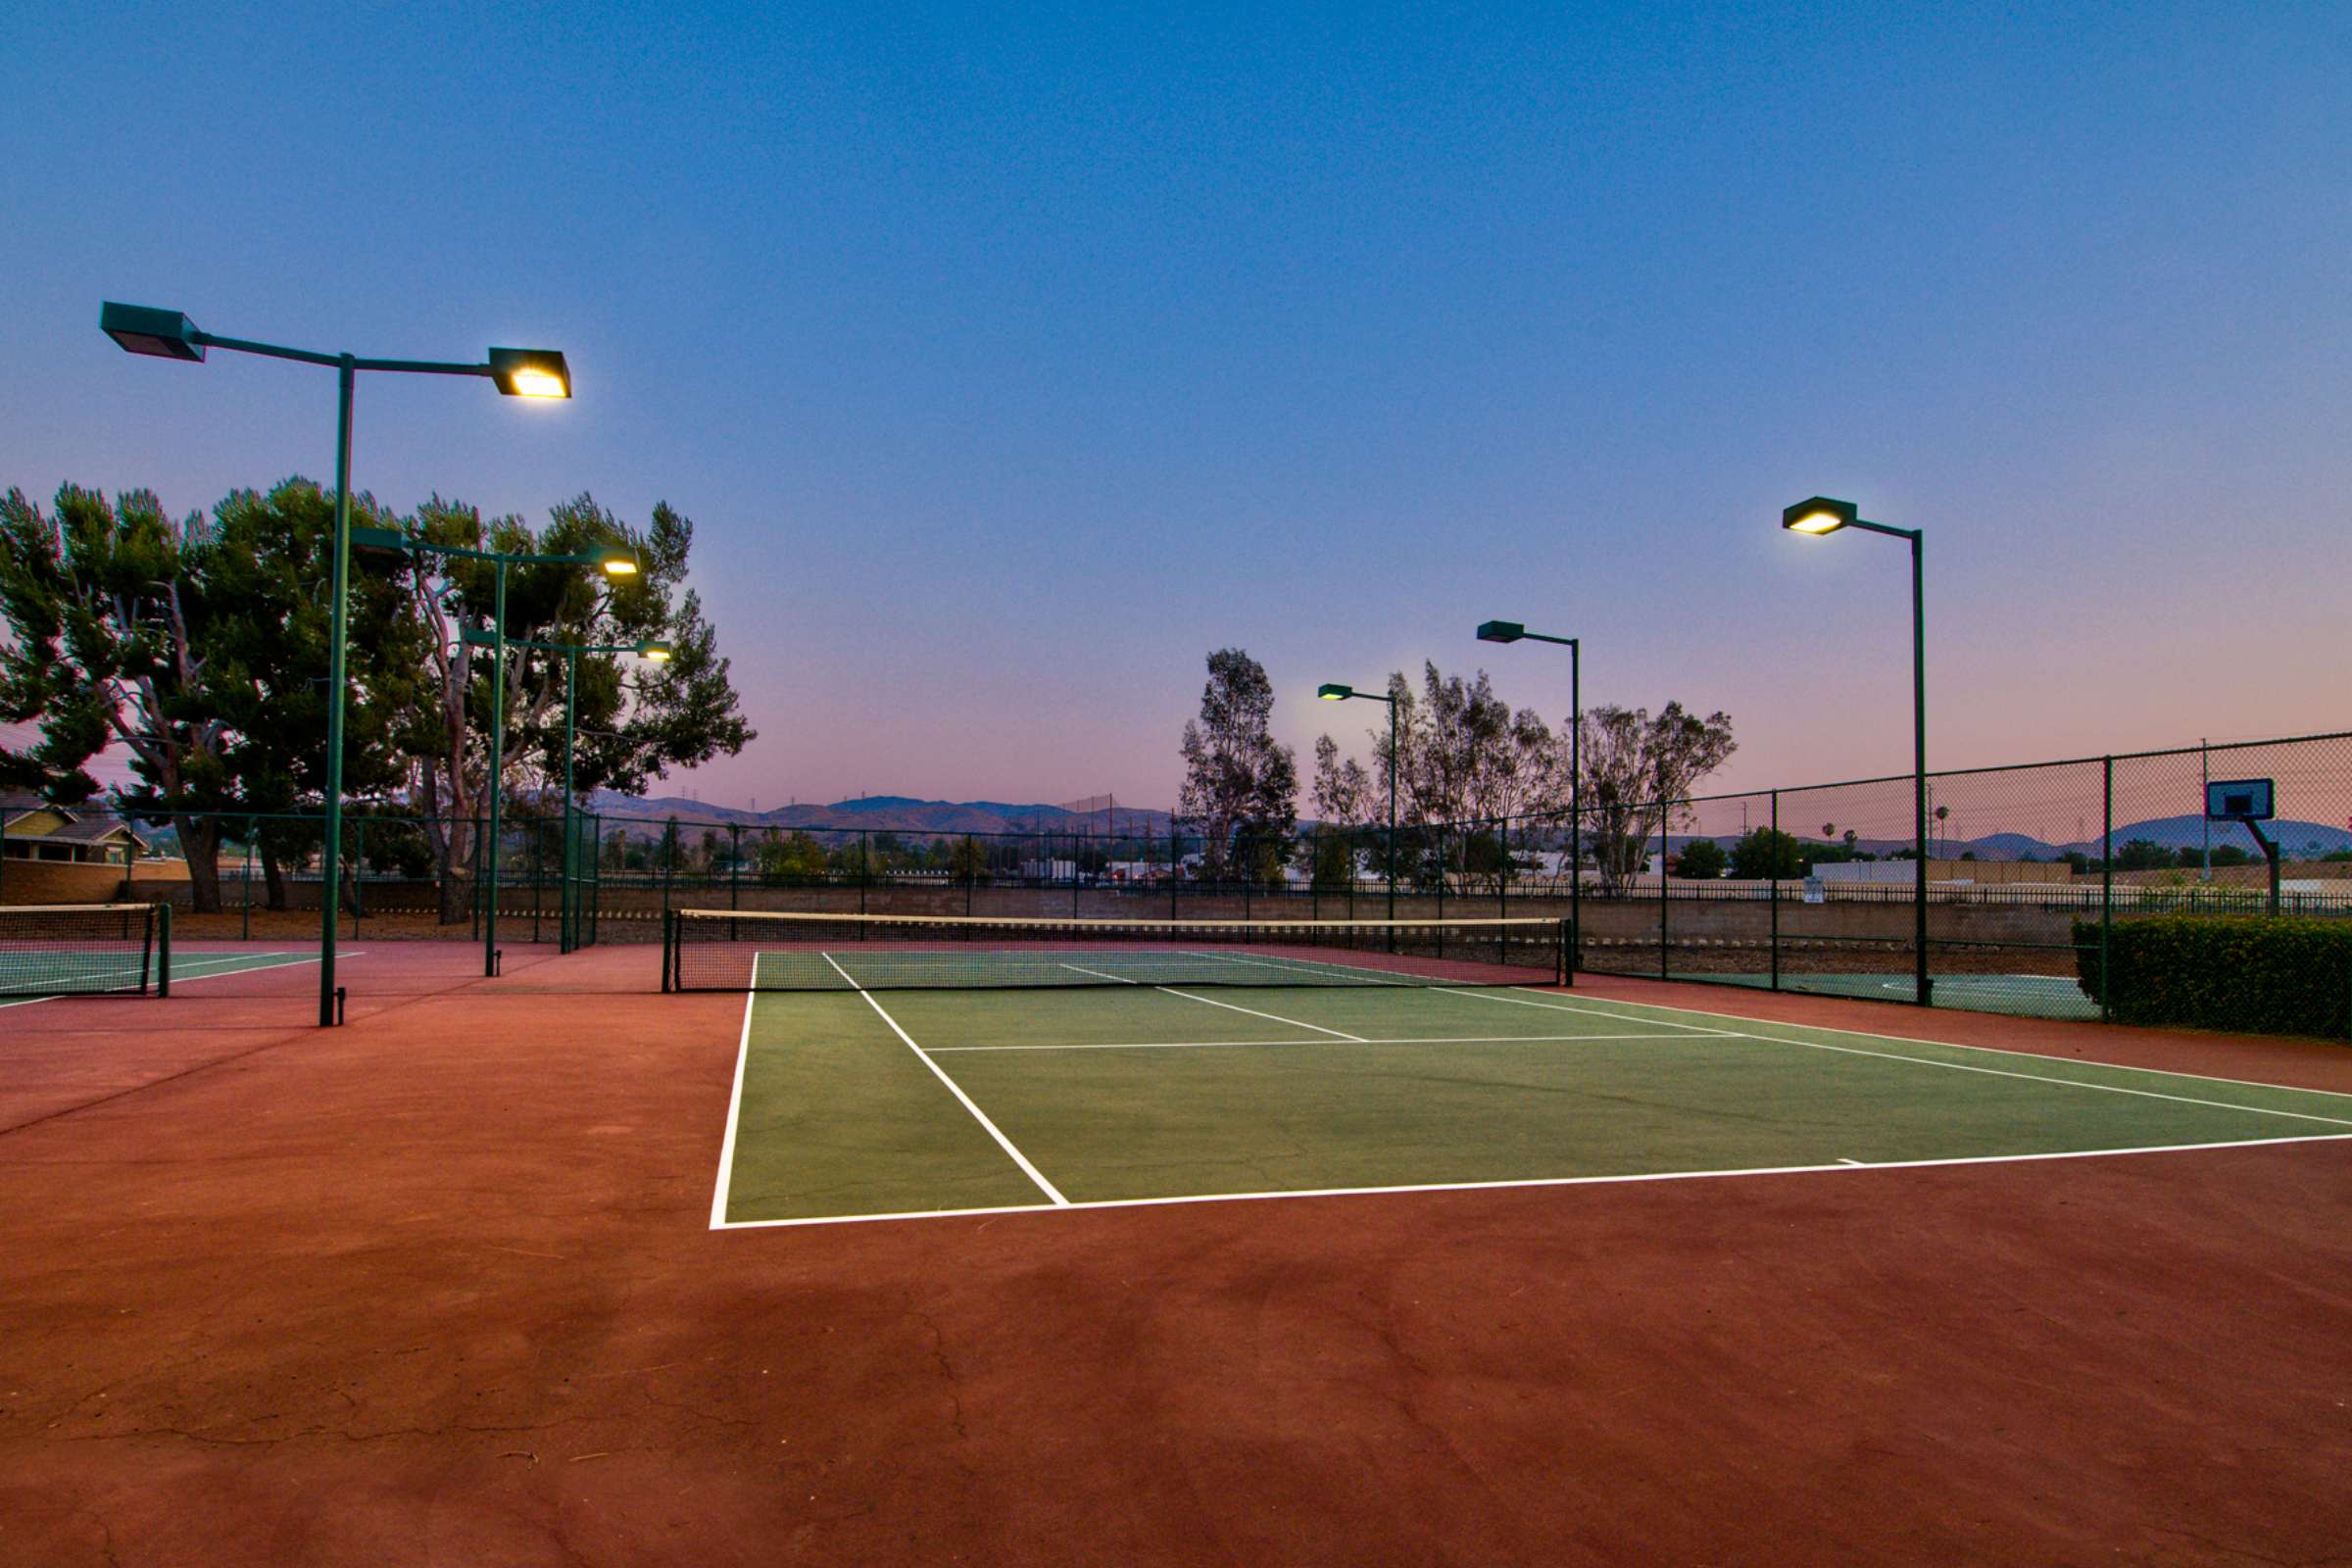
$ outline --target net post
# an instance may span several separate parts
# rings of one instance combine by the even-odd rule
[[[159,999],[170,997],[172,909],[171,902],[167,899],[159,901],[154,906],[153,923],[154,958],[156,973],[156,993]],[[141,990],[145,989],[143,976]]]
[[[673,991],[672,976],[674,957],[674,924],[669,911],[663,910],[662,920],[661,962],[661,993],[669,994]]]

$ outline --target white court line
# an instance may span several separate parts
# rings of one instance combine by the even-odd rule
[[[1084,967],[1080,965],[1063,962],[1055,966],[1124,985],[1136,985],[1141,983],[1133,979]]]
[[[828,954],[826,959],[852,985],[874,1011],[957,1100],[992,1138],[1051,1200],[1057,1206],[1068,1206],[1070,1202],[998,1127],[965,1093],[911,1038],[869,993],[855,982]]]
[[[713,1194],[710,1225],[712,1229],[724,1228],[731,1185],[732,1165],[736,1148],[753,1010],[759,992],[757,977],[760,955],[755,953],[753,960],[752,984],[747,991],[732,1086]]]
[[[1175,1050],[1324,1046],[1326,1042],[1314,1040],[1242,1040],[1222,1041],[1089,1043],[924,1048],[927,1054],[1011,1052]],[[1506,1037],[1375,1037],[1359,1042],[1376,1046],[1444,1044],[1490,1045],[1583,1043],[1588,1041],[1685,1040],[1686,1036],[1644,1033],[1641,1034],[1590,1034]]]
[[[1156,986],[1155,990],[1192,1001],[1312,1031],[1358,1043],[1371,1043],[1363,1037],[1329,1028],[1199,996],[1167,986]]]
[[[2352,1134],[2312,1134],[2220,1142],[1887,1161],[1866,1164],[1836,1163],[1549,1178],[1271,1191],[1078,1201],[1059,1205],[1061,1212],[1276,1200],[1419,1194],[1632,1184],[1734,1177],[1819,1174],[1873,1176],[1885,1171],[2097,1158],[2352,1141]],[[733,1222],[725,1229],[760,1229],[1051,1212],[1045,1204],[1027,1204]]]
[[[1367,986],[1417,989],[1410,979],[1392,979],[1378,971],[1323,960],[1250,958],[1211,951],[1183,950],[1185,956],[1209,958],[1225,962],[1271,968],[1281,972],[1293,972],[1321,975],[1346,975],[1351,983]]]
[[[2216,1101],[2207,1099],[1966,1063],[1937,1061],[1928,1057],[1777,1036],[1654,1020],[1700,1034],[1878,1058],[1929,1067],[2005,1077],[2098,1092],[2112,1093],[2352,1127],[2352,1117],[2335,1117]],[[1623,1018],[1623,1014],[1592,1012],[1590,1008],[1572,1008],[1531,1002],[1530,1005],[1595,1016]],[[1901,1041],[1900,1037],[1856,1036],[1860,1038],[1878,1039],[1890,1044],[1943,1045],[1939,1042]],[[2014,1060],[2034,1059],[2030,1054],[1992,1052]],[[2289,1086],[2261,1086],[2277,1088],[2285,1093],[2304,1093]],[[1711,1013],[1702,1015],[1731,1017],[1743,1022],[1760,1021]],[[1788,1025],[1801,1029],[1809,1026]],[[2192,1078],[2196,1075],[2175,1074]]]
[[[1956,1042],[1883,1035],[1826,1025],[1798,1024],[1704,1009],[1673,1007],[1599,998],[1585,1005],[1567,1006],[1537,1000],[1491,997],[1487,1000],[1515,1001],[1522,1004],[1621,1021],[1656,1022],[1672,1027],[1703,1030],[1703,1026],[1685,1025],[1668,1018],[1651,1018],[1646,1013],[1674,1012],[1899,1044],[1931,1045],[1945,1049],[1999,1055],[2012,1059],[2052,1059],[2034,1053]],[[2352,1092],[2348,1092],[2151,1067],[2082,1057],[2084,1065],[2201,1082],[2278,1090],[2291,1093],[2352,1100]],[[1638,1013],[1597,1011],[1598,1007],[1631,1007]]]

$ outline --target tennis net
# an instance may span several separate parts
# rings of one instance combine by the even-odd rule
[[[83,994],[145,995],[152,984],[157,996],[169,995],[169,907],[160,904],[0,906],[0,996],[38,997]]]
[[[1565,976],[1567,924],[1556,918],[1330,921],[1054,919],[798,913],[684,909],[671,911],[664,925],[662,987],[665,991],[965,989],[1144,985],[1281,987],[1317,986],[1480,986],[1557,982]]]

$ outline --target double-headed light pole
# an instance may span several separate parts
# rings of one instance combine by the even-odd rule
[[[1860,518],[1854,503],[1817,496],[1783,509],[1782,528],[1795,533],[1818,536],[1848,528],[1908,540],[1912,565],[1913,671],[1915,722],[1915,898],[1916,1002],[1923,1006],[1932,1004],[1928,936],[1928,821],[1924,660],[1923,533],[1919,530],[1898,528]]]
[[[1528,632],[1522,623],[1491,619],[1478,625],[1476,636],[1482,642],[1505,644],[1528,640],[1568,647],[1571,655],[1571,832],[1569,846],[1569,866],[1571,886],[1571,919],[1567,978],[1573,986],[1581,939],[1582,832],[1581,800],[1581,640]],[[1506,823],[1504,851],[1504,876],[1509,874]]]
[[[501,638],[498,628],[487,631],[470,627],[463,629],[460,640],[470,646],[487,646],[502,649],[514,646],[565,657],[564,781],[564,877],[562,937],[567,950],[578,943],[572,900],[576,869],[571,860],[576,849],[572,820],[575,797],[573,767],[576,721],[576,675],[581,655],[633,654],[655,663],[669,661],[673,651],[667,642],[645,639],[632,644],[581,645]],[[603,562],[609,570],[615,561]]]
[[[484,976],[495,976],[498,971],[497,925],[500,879],[498,857],[501,829],[506,636],[504,630],[509,567],[514,565],[580,564],[600,566],[609,576],[628,576],[638,572],[636,558],[624,551],[609,548],[564,554],[510,553],[426,542],[395,529],[362,528],[349,530],[354,546],[369,550],[411,552],[490,563],[494,568],[494,604],[487,645],[493,649],[487,840],[479,858],[487,884],[484,934]],[[464,641],[482,644],[483,639],[468,636]]]
[[[559,351],[491,348],[484,363],[472,364],[364,358],[349,353],[329,354],[221,336],[200,330],[181,312],[107,302],[102,305],[101,329],[128,353],[200,364],[210,347],[331,368],[338,371],[339,393],[326,768],[322,791],[325,816],[322,871],[319,1024],[327,1027],[337,1022],[335,957],[339,897],[340,823],[349,586],[350,474],[355,378],[359,370],[491,378],[502,394],[538,399],[569,399],[572,385],[564,357]]]
[[[1346,684],[1326,683],[1319,686],[1317,695],[1320,700],[1339,701],[1353,699],[1378,701],[1389,705],[1390,736],[1388,781],[1387,881],[1388,887],[1387,908],[1389,921],[1396,919],[1396,875],[1397,773],[1398,739],[1397,732],[1398,701],[1394,695],[1359,691]],[[1394,946],[1395,933],[1392,928],[1389,941]]]

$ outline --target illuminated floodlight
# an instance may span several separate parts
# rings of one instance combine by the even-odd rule
[[[548,400],[568,399],[572,394],[571,381],[564,355],[559,351],[493,348],[487,354],[492,378],[503,394]]]
[[[1811,535],[1821,535],[1831,533],[1854,523],[1859,513],[1854,503],[1817,496],[1784,509],[1782,525],[1786,530]]]

